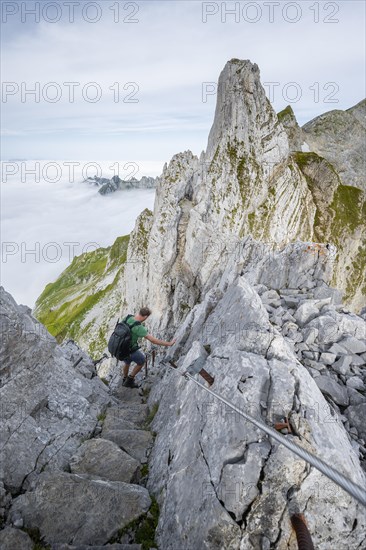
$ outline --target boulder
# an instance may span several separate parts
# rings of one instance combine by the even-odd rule
[[[347,355],[342,355],[338,360],[332,364],[332,369],[339,374],[344,375],[349,371],[349,369],[351,362],[351,356]]]
[[[0,438],[3,442],[2,453],[2,480],[9,491],[14,494],[27,488],[33,479],[45,468],[67,469],[70,458],[80,445],[82,439],[91,437],[98,422],[98,417],[112,400],[105,386],[97,376],[90,378],[85,375],[84,368],[88,371],[91,361],[80,349],[79,352],[74,344],[65,351],[39,322],[28,312],[16,304],[13,298],[1,286],[0,291],[1,304],[0,319],[0,328],[3,335],[1,346],[1,377],[0,398],[2,409],[0,420]],[[84,367],[80,371],[75,365],[74,359],[80,354]]]
[[[114,442],[120,448],[134,458],[142,463],[146,463],[148,453],[153,443],[153,437],[151,432],[143,430],[109,430],[103,429],[102,434],[103,438]]]
[[[79,474],[88,474],[113,481],[121,481],[129,483],[137,480],[141,464],[111,441],[97,438],[98,439],[91,439],[82,444],[70,460],[70,468],[72,473]]]
[[[339,344],[348,350],[350,353],[355,354],[360,354],[366,352],[366,341],[364,340],[360,340],[357,338],[353,336],[348,336],[339,341]]]
[[[352,366],[361,367],[365,365],[365,359],[358,355],[352,355],[351,358],[351,364]]]
[[[332,353],[336,354],[336,356],[349,355],[349,351],[338,343],[333,343],[328,350],[331,354]]]
[[[63,543],[67,541],[72,541],[74,545],[102,545],[106,543],[130,522],[148,511],[151,501],[147,490],[143,487],[116,481],[109,481],[98,479],[90,479],[82,475],[56,471],[54,472],[44,472],[39,476],[36,487],[14,499],[9,514],[10,520],[19,513],[23,519],[25,528],[39,529],[41,537],[47,544]]]
[[[305,327],[302,331],[303,336],[303,340],[305,344],[310,345],[314,344],[318,336],[319,332],[317,328],[313,327]]]
[[[300,305],[294,315],[296,321],[301,328],[310,321],[319,315],[319,310],[313,302],[306,302]]]
[[[297,309],[299,305],[300,300],[299,296],[293,296],[289,295],[291,296],[284,296],[283,299],[284,304],[289,308],[293,308]]]
[[[345,414],[349,421],[350,425],[356,427],[359,435],[362,439],[366,440],[366,402],[355,405],[351,405],[346,409]]]
[[[344,385],[337,382],[328,376],[321,375],[315,379],[316,383],[321,391],[325,394],[329,396],[337,405],[343,406],[347,406],[349,403],[349,399],[346,387]]]
[[[360,377],[356,376],[354,376],[349,378],[348,377],[346,384],[349,387],[354,389],[363,391],[366,389],[365,385],[363,381]]]
[[[331,365],[334,363],[336,359],[336,355],[332,353],[327,352],[323,352],[320,357],[320,361],[327,365]]]
[[[319,331],[316,339],[317,342],[320,342],[324,345],[328,344],[332,344],[338,341],[342,334],[339,327],[339,323],[328,314],[326,315],[321,315],[317,317],[309,322],[306,328],[315,328]]]
[[[18,529],[11,527],[7,527],[0,531],[0,548],[3,550],[33,550],[34,544],[33,542],[27,533]]]
[[[366,402],[366,396],[360,393],[356,390],[348,386],[347,387],[347,392],[349,396],[349,399],[350,405],[358,405]]]
[[[305,350],[304,352],[303,350],[302,356],[306,358],[314,361],[318,361],[319,359],[319,352],[311,351],[309,351]]]
[[[264,304],[267,304],[273,307],[279,307],[281,304],[280,297],[277,291],[275,290],[268,290],[261,294],[261,299]]]

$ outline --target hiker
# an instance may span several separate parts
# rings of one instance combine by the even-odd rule
[[[146,307],[142,307],[137,315],[128,315],[122,320],[131,327],[131,339],[130,354],[124,358],[121,359],[125,364],[123,368],[123,386],[131,388],[136,388],[139,386],[135,383],[134,379],[136,375],[143,367],[146,361],[146,356],[139,348],[138,339],[145,338],[154,344],[169,347],[175,344],[176,340],[171,340],[170,342],[158,339],[148,333],[148,330],[142,325],[151,314],[151,310]],[[129,375],[129,368],[132,362],[137,364]]]

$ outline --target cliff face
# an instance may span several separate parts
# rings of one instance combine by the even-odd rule
[[[122,291],[122,283],[129,236],[117,238],[114,244],[107,248],[103,248],[75,257],[70,265],[62,274],[55,283],[49,283],[37,300],[34,314],[47,328],[51,334],[61,341],[66,337],[76,339],[81,346],[94,358],[100,357],[106,346],[105,338],[111,324],[115,323],[119,313]]]
[[[174,156],[169,165],[165,167],[157,188],[154,216],[143,229],[147,236],[146,263],[127,262],[126,270],[128,283],[125,292],[128,305],[136,303],[137,297],[147,300],[153,288],[157,316],[161,327],[179,323],[198,298],[204,295],[225,269],[228,255],[235,254],[244,238],[250,234],[256,241],[265,243],[268,254],[296,240],[329,243],[334,246],[332,254],[326,254],[333,271],[327,280],[345,293],[345,301],[358,311],[362,307],[366,290],[363,282],[366,248],[366,230],[363,222],[366,212],[364,192],[350,185],[344,185],[330,162],[311,152],[293,151],[301,140],[293,120],[292,125],[298,138],[289,140],[284,127],[270,105],[260,81],[258,66],[247,61],[231,60],[220,75],[215,119],[209,136],[207,150],[198,158],[188,151]],[[136,254],[135,237],[132,236],[129,251],[131,258]],[[143,214],[136,225],[135,234],[139,231],[140,224],[145,223]]]
[[[56,283],[49,285],[38,301],[35,313],[54,335],[71,336],[83,344],[95,358],[103,352],[103,344],[121,310],[141,302],[149,302],[153,291],[156,316],[162,329],[169,324],[179,324],[189,310],[215,282],[225,268],[228,256],[235,255],[249,234],[259,243],[263,243],[268,255],[294,241],[330,243],[328,282],[344,292],[344,302],[358,312],[365,302],[366,289],[363,277],[366,265],[365,193],[356,186],[364,176],[358,165],[353,179],[346,181],[338,170],[346,151],[350,159],[356,158],[363,145],[359,139],[351,141],[352,127],[348,133],[336,126],[330,131],[332,112],[317,118],[302,129],[298,125],[292,109],[288,108],[276,115],[269,102],[261,84],[258,66],[247,61],[233,60],[227,63],[219,78],[217,104],[214,122],[209,136],[207,150],[197,157],[189,151],[175,155],[157,180],[157,190],[153,216],[148,210],[142,213],[131,236],[127,259],[123,249],[116,253],[122,239],[117,240],[110,253],[105,249],[77,258]],[[363,119],[365,102],[361,102],[341,115],[360,126]],[[332,139],[335,135],[331,156],[319,145]],[[116,277],[110,277],[108,254],[112,254]],[[88,266],[86,275],[80,281],[79,270],[84,264]],[[325,116],[326,128],[321,122]],[[314,149],[309,151],[310,141]]]
[[[333,164],[339,175],[343,184],[353,186],[366,191],[366,183],[365,179],[366,167],[366,99],[346,111],[334,110],[321,115],[312,120],[303,126],[303,138],[308,144],[310,149],[326,159]]]
[[[262,548],[297,549],[289,518],[293,512],[304,512],[316,549],[325,550],[331,547],[356,549],[364,544],[364,510],[352,499],[318,472],[268,438],[230,409],[174,372],[164,372],[161,382],[154,385],[149,401],[161,403],[153,427],[157,435],[150,462],[149,488],[161,505],[158,539],[160,547],[169,550],[185,548],[252,550]],[[271,424],[289,417],[292,433],[286,436],[330,463],[362,486],[365,480],[356,451],[339,419],[333,400],[346,406],[349,398],[344,385],[342,390],[329,367],[313,359],[305,369],[306,357],[317,357],[331,348],[331,342],[342,340],[347,332],[361,339],[365,333],[365,321],[358,317],[339,314],[330,304],[331,298],[314,300],[310,291],[296,291],[294,287],[316,270],[320,278],[322,268],[314,258],[303,264],[298,263],[305,250],[286,250],[290,258],[286,274],[280,274],[284,288],[277,293],[262,284],[253,285],[254,274],[240,276],[231,283],[230,267],[219,283],[189,314],[177,333],[178,343],[172,355],[183,373],[198,356],[206,370],[215,377],[214,389],[241,409]],[[263,278],[269,286],[271,282],[267,270]],[[364,414],[356,407],[354,414]]]
[[[141,215],[132,234],[127,255],[125,294],[128,310],[138,303],[150,303],[155,314],[149,323],[153,331],[162,331],[166,336],[179,335],[173,357],[182,369],[189,366],[189,350],[202,346],[200,354],[208,371],[216,377],[215,388],[224,396],[270,421],[287,413],[296,425],[293,437],[362,484],[364,476],[343,425],[326,420],[350,404],[345,383],[324,364],[318,372],[320,356],[328,353],[332,345],[350,335],[361,339],[365,333],[365,321],[359,317],[343,318],[339,294],[327,285],[332,282],[348,292],[348,300],[358,308],[362,300],[358,251],[363,258],[362,191],[342,184],[332,164],[312,152],[296,152],[260,86],[258,67],[247,61],[233,60],[227,64],[220,77],[216,112],[206,151],[198,158],[188,151],[175,155],[160,177],[153,216]],[[326,479],[237,419],[232,426],[225,413],[173,373],[166,373],[160,385],[155,385],[151,399],[161,401],[154,428],[158,433],[151,461],[150,488],[163,506],[158,538],[162,548],[296,548],[286,512],[294,506],[309,515],[316,548],[327,549],[330,535],[334,547],[362,545],[363,533],[353,526],[363,520],[363,512],[344,494],[330,487]],[[353,291],[348,290],[347,265],[353,276]],[[332,523],[332,532],[318,528]],[[310,244],[320,236],[324,245]],[[329,407],[323,395],[328,396],[333,393]],[[342,397],[335,396],[340,381]],[[353,360],[363,366],[365,357]],[[313,329],[314,342],[308,342]]]

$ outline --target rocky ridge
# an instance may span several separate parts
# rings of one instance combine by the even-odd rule
[[[87,292],[94,297],[81,304],[76,293],[81,281],[79,275],[65,272],[54,285],[49,285],[47,298],[42,293],[37,302],[35,314],[52,333],[76,338],[94,358],[102,353],[103,344],[121,310],[140,295],[140,290],[125,289],[125,264],[134,264],[127,274],[140,280],[142,292],[159,286],[157,281],[167,273],[164,286],[178,287],[180,294],[186,284],[198,295],[208,289],[215,271],[219,270],[223,251],[236,250],[249,234],[259,243],[263,243],[268,254],[283,249],[288,242],[329,243],[331,248],[332,274],[328,281],[343,292],[343,301],[355,312],[359,312],[365,302],[366,289],[364,281],[366,250],[366,200],[362,190],[344,182],[332,163],[304,145],[304,130],[299,127],[291,107],[275,115],[261,84],[258,66],[247,61],[231,60],[220,75],[218,99],[214,124],[210,134],[207,151],[198,158],[189,151],[175,155],[158,180],[154,213],[146,210],[138,219],[131,240],[128,259],[122,247],[119,256],[119,270],[114,279],[109,278],[109,261],[104,269],[97,268],[97,284],[90,285]],[[88,263],[90,279],[94,279],[93,253],[83,255],[78,261]],[[195,297],[180,299],[177,293],[176,302],[182,301],[182,317],[195,301]],[[364,115],[364,101],[350,110],[360,120]],[[337,139],[339,155],[343,152],[342,133]],[[61,320],[56,331],[53,323],[55,315]],[[98,289],[107,287],[104,281],[108,282],[109,290],[102,294]],[[318,135],[326,141],[328,134],[326,130]],[[364,177],[358,166],[357,177],[359,181]],[[62,288],[65,278],[70,286],[69,290]],[[65,302],[72,315],[64,315]],[[120,244],[117,239],[112,248],[116,252]],[[349,143],[349,155],[353,154],[353,143]],[[149,280],[150,268],[155,281]],[[356,139],[355,148],[361,146]],[[112,316],[108,313],[116,308]]]
[[[339,271],[349,264],[348,256],[362,247],[362,225],[359,208],[361,191],[343,186],[329,162],[313,153],[291,152],[286,132],[274,113],[260,85],[258,67],[246,61],[231,60],[220,76],[216,113],[206,152],[199,159],[189,151],[175,155],[160,177],[153,214],[143,212],[130,239],[127,257],[125,295],[127,310],[137,303],[150,303],[153,309],[152,332],[161,331],[165,337],[179,335],[174,358],[183,369],[189,366],[189,350],[202,344],[200,356],[206,370],[215,376],[218,391],[242,406],[254,406],[254,412],[270,421],[277,416],[289,415],[296,419],[291,437],[299,437],[302,443],[362,485],[365,477],[359,461],[364,459],[363,429],[354,425],[357,414],[351,407],[364,407],[364,359],[360,353],[343,345],[354,337],[360,343],[366,334],[364,318],[340,312],[341,293],[328,285],[336,280],[338,289],[346,286]],[[364,512],[337,491],[326,491],[326,480],[259,434],[240,422],[229,428],[220,412],[208,416],[206,402],[197,389],[185,388],[185,381],[168,372],[153,390],[153,398],[161,401],[154,428],[158,433],[151,459],[150,491],[160,496],[162,512],[158,530],[160,546],[170,550],[180,546],[207,548],[295,548],[287,513],[295,502],[310,520],[316,548],[328,548],[330,535],[334,547],[358,548],[365,540],[358,528]],[[336,213],[354,210],[352,222],[343,221],[339,239],[313,243],[314,227],[325,236],[328,227],[341,228]],[[274,300],[270,316],[255,286],[263,284]],[[361,368],[362,381],[349,382],[345,373],[337,376],[338,361],[350,363],[349,380],[357,378],[356,367]],[[250,479],[251,493],[239,484],[242,479]],[[332,534],[318,526],[333,523]],[[227,501],[222,495],[222,479],[226,482]],[[131,252],[140,262],[127,262]],[[194,526],[196,516],[201,517],[200,528]],[[356,292],[356,303],[361,303],[361,294]],[[344,353],[334,353],[336,343]],[[229,502],[237,489],[240,496]],[[315,335],[313,343],[305,330]],[[314,498],[315,487],[322,498]],[[347,520],[343,511],[351,511]]]
[[[365,466],[365,433],[363,428],[366,410],[364,341],[366,324],[363,318],[348,312],[337,302],[337,295],[320,281],[311,289],[293,284],[303,273],[295,265],[284,286],[276,290],[245,274],[227,283],[228,272],[202,302],[194,307],[178,331],[177,349],[172,355],[183,373],[199,356],[206,370],[216,378],[213,389],[248,412],[272,425],[287,418],[292,431],[286,435],[337,468],[363,487],[366,481],[359,462]],[[163,548],[177,549],[176,535],[184,548],[297,548],[288,515],[297,510],[305,514],[316,549],[327,549],[330,545],[341,548],[360,548],[365,542],[364,533],[357,528],[364,520],[364,510],[316,471],[270,440],[257,430],[175,373],[168,371],[162,377],[161,383],[153,386],[151,399],[160,401],[159,411],[152,426],[157,435],[150,462],[149,490],[160,497],[161,513],[157,540]]]

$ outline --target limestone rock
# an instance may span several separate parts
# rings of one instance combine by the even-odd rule
[[[294,316],[297,322],[301,327],[305,325],[311,320],[317,316],[319,315],[319,310],[315,305],[311,303],[306,302],[300,306],[297,310]]]
[[[103,429],[102,434],[103,438],[113,441],[121,449],[137,460],[142,463],[146,463],[148,453],[152,446],[153,442],[153,436],[149,431],[132,429],[128,430],[120,429]]]
[[[358,405],[366,402],[366,396],[363,395],[356,390],[348,386],[347,387],[347,392],[349,396],[349,399],[350,405]]]
[[[347,373],[349,369],[351,362],[351,357],[346,355],[342,355],[337,361],[332,364],[332,369],[338,373],[343,375]]]
[[[103,425],[103,431],[106,431],[118,429],[141,429],[148,416],[148,405],[144,404],[133,404],[135,405],[112,407],[107,409],[106,416]]]
[[[158,433],[150,456],[148,488],[160,498],[161,514],[158,529],[158,544],[164,548],[239,548],[254,550],[253,537],[265,536],[272,544],[290,536],[290,529],[282,515],[289,505],[286,496],[293,484],[300,488],[295,498],[301,509],[307,503],[306,514],[316,547],[327,546],[331,535],[334,546],[343,544],[345,523],[347,531],[356,541],[347,544],[356,547],[363,539],[362,529],[352,531],[355,515],[364,526],[363,510],[342,491],[325,489],[329,482],[314,470],[309,474],[306,465],[281,446],[274,445],[256,428],[196,386],[168,369],[159,383],[153,386],[149,399],[151,403],[160,401],[159,409],[151,427]],[[285,343],[281,335],[266,331],[270,326],[261,300],[256,299],[246,278],[242,276],[226,288],[222,296],[203,320],[197,311],[202,311],[202,303],[193,308],[189,318],[191,336],[187,338],[183,329],[178,335],[178,367],[183,370],[184,358],[199,333],[204,334],[204,344],[210,352],[204,368],[216,378],[212,388],[250,414],[271,422],[280,415],[292,415],[298,419],[298,429],[312,451],[362,484],[364,477],[345,430],[336,417],[330,422],[329,408],[315,382],[320,378],[326,378],[337,391],[337,400],[348,405],[348,393],[335,380],[321,375],[314,381]],[[343,528],[332,528],[332,535],[315,527],[327,520],[341,522]],[[321,499],[309,499],[318,483]],[[233,520],[245,517],[245,531]],[[348,504],[340,512],[340,499]],[[268,347],[263,345],[268,334]]]
[[[139,462],[120,449],[114,442],[103,439],[91,439],[82,444],[70,460],[70,464],[71,472],[75,474],[89,474],[112,481],[120,481],[129,483],[137,480],[140,464]]]
[[[351,426],[355,426],[360,436],[366,441],[366,421],[365,423],[366,415],[366,403],[361,403],[357,405],[351,405],[346,409],[345,414],[349,420]]]
[[[1,307],[0,316],[1,330],[5,337],[1,342],[2,376],[2,384],[0,392],[3,413],[0,420],[0,433],[3,443],[1,481],[13,493],[25,488],[43,469],[66,468],[70,458],[79,446],[82,438],[91,437],[98,421],[98,417],[111,401],[104,384],[96,377],[88,379],[75,368],[69,357],[40,323],[19,307],[10,295],[1,287]]]
[[[297,122],[296,118],[293,111],[292,107],[289,105],[283,110],[277,114],[278,118],[285,130],[287,134],[289,142],[291,152],[296,151],[301,151],[304,143],[303,133]]]
[[[327,352],[323,352],[320,357],[320,361],[327,365],[333,365],[336,359],[336,354],[331,353]]]
[[[350,336],[348,336],[340,341],[339,344],[345,348],[351,353],[356,354],[356,353],[360,354],[366,352],[366,344],[365,340],[362,341],[354,337]]]
[[[18,529],[15,529],[11,527],[7,527],[0,531],[0,547],[4,550],[33,550],[34,545],[31,539],[28,534]]]
[[[39,477],[35,489],[17,497],[13,502],[10,512],[10,519],[18,512],[23,517],[25,528],[39,528],[41,537],[49,544],[62,543],[69,540],[75,545],[104,545],[123,527],[149,509],[151,501],[147,490],[141,486],[128,484],[122,482],[93,479],[87,479],[83,475],[69,474],[62,472],[43,472]]]
[[[330,377],[322,375],[316,378],[316,382],[320,390],[325,394],[330,396],[333,401],[337,404],[342,406],[346,406],[349,404],[349,400],[346,388],[335,381]]]
[[[356,376],[353,376],[347,380],[346,385],[351,388],[358,390],[363,391],[366,389],[366,387],[363,381],[360,377]]]
[[[364,177],[365,171],[365,139],[364,141],[366,100],[363,100],[357,105],[346,111],[336,110],[330,111],[319,116],[307,123],[302,127],[304,138],[312,150],[325,158],[334,165],[342,180],[345,185],[352,185],[365,190],[365,181]],[[352,151],[352,155],[349,155],[349,151]]]

